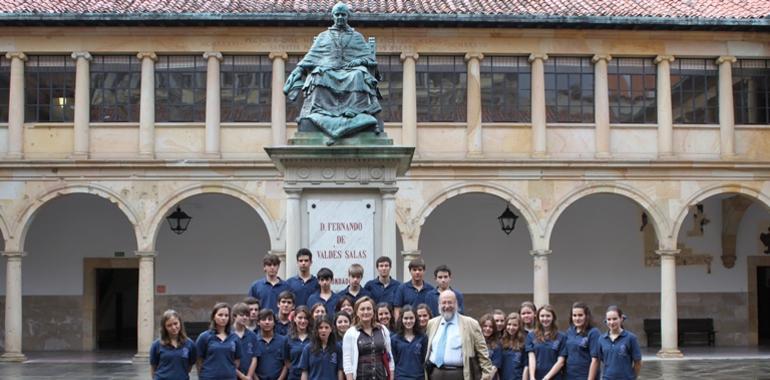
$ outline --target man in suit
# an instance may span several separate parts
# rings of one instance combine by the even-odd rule
[[[488,350],[480,326],[475,319],[457,313],[457,299],[455,293],[449,289],[442,292],[439,296],[439,305],[440,315],[430,320],[427,327],[428,343],[426,359],[426,375],[428,380],[474,380],[479,379],[479,371],[481,380],[491,380],[496,370],[489,357]]]

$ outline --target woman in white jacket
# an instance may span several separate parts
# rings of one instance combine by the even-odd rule
[[[344,335],[342,348],[343,354],[343,369],[347,380],[353,380],[357,378],[383,380],[393,379],[394,363],[392,359],[390,333],[387,328],[376,321],[375,314],[375,302],[370,298],[366,296],[359,299],[354,306],[354,323]]]

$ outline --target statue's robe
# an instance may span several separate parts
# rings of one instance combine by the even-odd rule
[[[318,35],[313,45],[298,65],[308,73],[302,88],[305,98],[298,120],[307,119],[334,139],[349,135],[377,124],[376,114],[382,110],[378,100],[377,80],[370,71],[376,69],[376,60],[374,52],[361,34],[351,28],[344,30],[330,28]],[[363,64],[347,69],[341,68],[355,59]]]

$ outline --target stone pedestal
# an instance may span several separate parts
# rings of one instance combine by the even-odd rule
[[[393,146],[392,141],[382,134],[363,132],[351,138],[339,140],[334,146],[325,146],[325,137],[319,133],[299,132],[289,141],[290,145],[264,148],[284,177],[284,188],[287,194],[286,215],[286,231],[287,257],[293,257],[299,248],[308,247],[313,253],[314,268],[328,267],[334,271],[335,277],[333,284],[336,289],[344,287],[349,265],[359,262],[364,268],[364,281],[374,278],[376,272],[374,264],[377,257],[385,255],[396,263],[396,232],[395,193],[397,189],[397,178],[405,173],[411,163],[414,147]],[[287,262],[286,278],[296,275],[296,268]]]

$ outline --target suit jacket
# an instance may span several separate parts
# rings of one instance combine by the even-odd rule
[[[474,380],[471,361],[477,360],[482,373],[485,378],[490,378],[494,372],[495,368],[489,357],[488,349],[479,324],[475,319],[459,314],[458,315],[458,324],[459,332],[462,338],[463,364],[464,380]],[[428,324],[426,333],[428,337],[427,352],[425,360],[427,362],[430,357],[432,346],[432,342],[440,324],[442,317],[438,316],[430,320]]]

